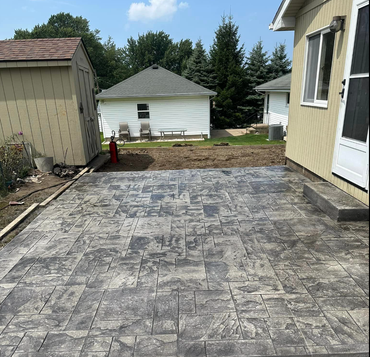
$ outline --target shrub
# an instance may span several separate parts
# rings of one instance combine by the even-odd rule
[[[24,156],[24,148],[23,143],[19,142],[14,143],[14,136],[13,136],[0,145],[0,187],[3,191],[8,189],[14,185],[17,179],[17,178],[21,178],[26,176],[28,172],[29,168],[29,164]]]

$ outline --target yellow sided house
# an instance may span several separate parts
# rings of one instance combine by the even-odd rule
[[[307,173],[312,177],[325,180],[369,206],[369,0],[283,0],[270,27],[274,31],[295,31],[288,134],[286,155],[289,166]]]
[[[63,162],[65,157],[67,165],[85,165],[93,159],[101,150],[100,135],[98,125],[94,87],[94,70],[85,47],[81,38],[61,38],[59,39],[46,39],[12,40],[0,41],[0,142],[19,132],[23,132],[23,139],[31,145],[33,154],[54,157],[54,163]]]

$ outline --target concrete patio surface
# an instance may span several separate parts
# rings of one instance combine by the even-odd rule
[[[368,352],[369,320],[368,223],[337,224],[305,200],[301,192],[307,179],[285,167],[115,173],[95,173],[86,175],[43,212],[20,234],[0,252],[0,356],[33,357],[37,356],[126,357],[230,357],[310,355],[331,355]]]

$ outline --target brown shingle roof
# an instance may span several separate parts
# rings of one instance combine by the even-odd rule
[[[47,39],[37,39],[15,40],[6,40],[0,41],[0,61],[22,61],[45,60],[71,60],[82,38],[49,38]]]

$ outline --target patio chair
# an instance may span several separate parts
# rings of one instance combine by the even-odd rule
[[[124,137],[127,136],[127,140],[130,141],[131,141],[130,130],[128,125],[129,124],[125,122],[121,122],[120,124],[119,122],[119,139],[122,140],[123,140]]]
[[[148,121],[145,121],[141,122],[140,136],[140,139],[141,141],[143,136],[147,136],[149,137],[149,141],[153,140],[152,139],[151,133],[150,124]]]

